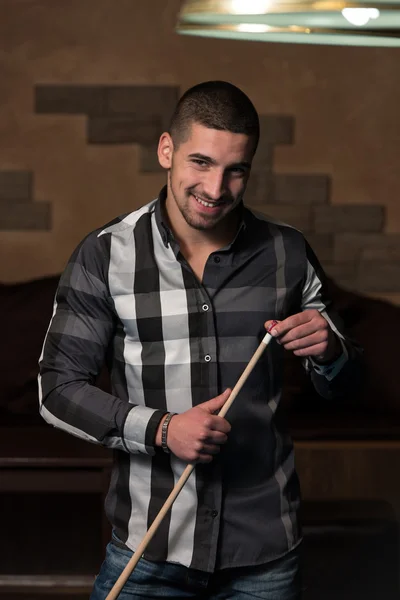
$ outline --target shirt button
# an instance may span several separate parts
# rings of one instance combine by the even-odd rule
[[[209,310],[209,306],[207,304],[203,304],[202,306],[202,310],[204,311],[208,311]]]
[[[205,355],[204,359],[206,362],[210,362],[211,360],[211,356],[209,355]]]
[[[211,514],[212,518],[216,518],[218,515],[218,511],[214,509],[214,510],[211,511]]]
[[[214,261],[215,263],[219,263],[221,259],[220,258],[219,256],[214,256]]]

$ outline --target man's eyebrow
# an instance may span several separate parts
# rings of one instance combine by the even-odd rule
[[[200,154],[202,153],[193,153],[189,155],[189,158],[196,158],[200,160],[203,160],[212,164],[217,164],[215,160],[215,159],[212,158],[206,155]]]
[[[245,161],[240,161],[242,162],[235,163],[230,166],[233,167],[241,167],[249,169],[251,168],[251,164],[249,162]]]
[[[218,164],[216,160],[206,155],[204,155],[200,153],[193,153],[189,155],[189,158],[195,158],[209,163],[214,165]],[[249,162],[245,161],[240,162],[229,165],[229,168],[236,167],[241,167],[249,169],[251,168],[251,164]]]

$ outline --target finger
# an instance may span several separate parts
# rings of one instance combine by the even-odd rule
[[[205,402],[200,405],[203,410],[206,410],[212,414],[220,410],[227,400],[231,392],[231,388],[227,388],[223,393]]]
[[[280,322],[274,319],[275,320],[269,320],[264,323],[264,327],[268,333]]]
[[[327,337],[328,333],[328,324],[326,320],[320,315],[312,319],[304,324],[299,325],[279,337],[280,344],[285,344],[292,341],[310,336],[321,332],[323,336]]]
[[[307,324],[298,326],[284,334],[280,336],[279,340],[281,344],[285,345],[288,343],[308,338],[308,337],[312,336],[320,330],[316,330],[314,322],[308,322]]]
[[[226,443],[228,439],[226,433],[222,432],[218,430],[219,431],[211,431],[207,437],[203,440],[203,443],[208,444],[208,443],[221,445]],[[230,425],[229,428],[230,430]]]
[[[192,461],[192,462],[201,463],[208,463],[212,462],[213,458],[213,456],[212,455],[200,454],[196,461]]]
[[[208,428],[209,432],[213,431],[217,432],[221,432],[223,434],[228,434],[231,430],[231,426],[228,421],[224,418],[217,415],[214,415],[210,420],[208,424]]]
[[[294,339],[287,342],[283,339],[280,341],[285,349],[293,351],[308,348],[318,344],[326,344],[328,340],[328,336],[326,331],[321,330],[310,335],[303,337]]]
[[[315,344],[317,345],[309,346],[310,347],[300,349],[293,352],[296,356],[303,357],[307,356],[316,357],[323,356],[326,350],[326,344]]]
[[[215,456],[220,452],[220,448],[218,446],[206,445],[198,449],[197,452],[197,458],[193,461],[191,462],[198,462],[207,463],[212,461],[214,456]]]
[[[308,310],[288,317],[282,321],[278,322],[276,326],[272,328],[270,332],[273,337],[280,337],[285,334],[292,329],[308,322],[315,316],[316,311]]]
[[[287,344],[294,342],[298,342],[302,345],[307,341],[312,341],[307,338],[314,338],[311,344],[318,343],[324,340],[328,339],[328,324],[324,319],[324,323],[315,323],[314,321],[295,328],[279,338],[279,342],[286,347]]]
[[[199,450],[199,454],[214,455],[219,454],[220,450],[220,446],[212,444],[204,444],[200,451]]]

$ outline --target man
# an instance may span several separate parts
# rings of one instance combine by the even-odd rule
[[[160,135],[158,160],[167,173],[167,184],[158,199],[90,234],[77,248],[60,280],[54,312],[41,357],[39,379],[41,414],[48,422],[82,438],[114,449],[115,463],[105,509],[113,528],[113,537],[92,594],[92,600],[104,600],[189,461],[197,466],[120,594],[121,600],[153,598],[257,598],[287,600],[300,597],[299,568],[300,533],[297,517],[299,493],[291,440],[275,416],[281,395],[283,350],[287,349],[302,357],[318,392],[331,398],[347,380],[359,353],[337,328],[324,292],[323,273],[300,232],[249,211],[242,202],[259,136],[259,120],[254,106],[244,93],[227,82],[207,82],[189,89],[179,101],[169,131]],[[273,319],[279,322],[272,331],[279,343],[271,342],[225,419],[217,415]],[[105,393],[93,385],[105,361],[111,374],[112,394]]]

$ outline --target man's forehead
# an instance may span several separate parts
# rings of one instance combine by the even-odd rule
[[[187,154],[197,153],[207,155],[211,153],[217,153],[221,152],[231,155],[242,155],[238,158],[242,159],[246,154],[246,158],[251,154],[252,140],[247,134],[235,133],[229,131],[210,128],[197,123],[192,123],[191,130],[188,139],[182,144]]]
[[[192,122],[189,127],[189,131],[188,140],[195,138],[201,138],[208,139],[219,138],[221,139],[229,137],[239,140],[240,139],[245,140],[249,139],[249,135],[242,133],[235,133],[228,130],[209,127],[200,123],[196,122]]]

